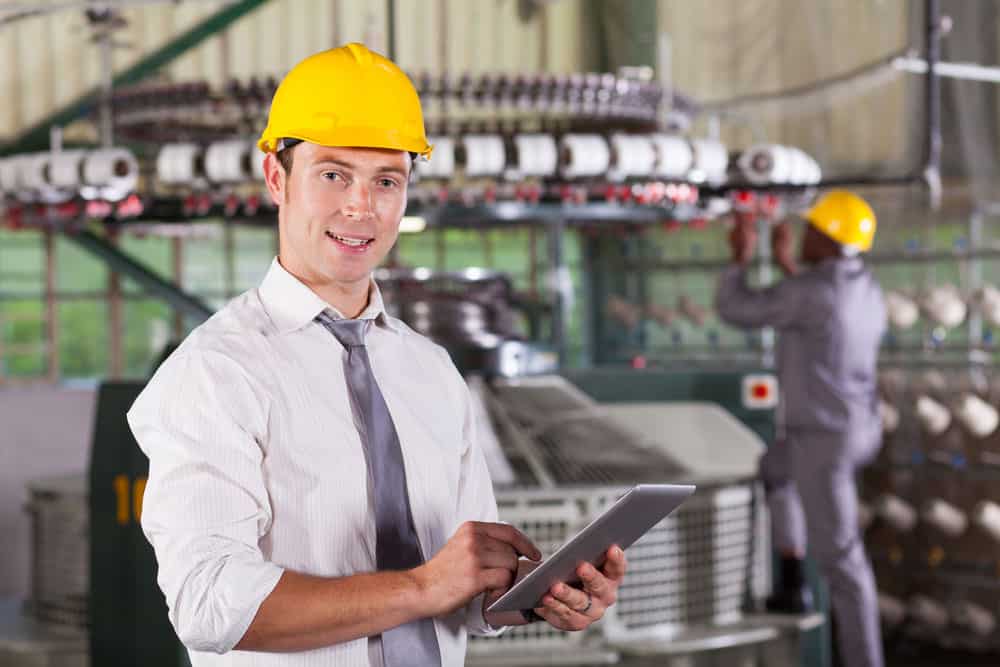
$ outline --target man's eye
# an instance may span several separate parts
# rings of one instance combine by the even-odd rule
[[[343,177],[339,173],[335,172],[323,172],[322,177],[328,180],[335,181],[342,181]]]
[[[381,187],[390,188],[396,187],[398,184],[394,180],[386,178],[382,178],[378,182]]]

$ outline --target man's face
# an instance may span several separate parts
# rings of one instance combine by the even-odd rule
[[[399,224],[406,207],[410,158],[404,151],[366,148],[328,147],[304,142],[294,148],[294,160],[290,175],[286,175],[274,156],[268,156],[267,174],[269,191],[282,209],[279,217],[282,264],[292,273],[313,286],[367,287],[370,273],[382,260],[396,241]]]

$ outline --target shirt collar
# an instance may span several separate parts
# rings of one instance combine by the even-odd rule
[[[328,311],[334,319],[344,319],[344,315],[337,309],[325,301],[282,266],[276,257],[273,261],[259,288],[259,292],[262,303],[268,315],[281,333],[287,333],[297,330],[310,323],[323,311]],[[368,306],[356,319],[370,319],[392,331],[397,331],[396,325],[386,312],[381,292],[375,281],[370,279]]]

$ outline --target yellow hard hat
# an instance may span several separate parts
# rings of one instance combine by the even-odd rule
[[[351,43],[344,46],[317,53],[298,63],[285,77],[277,88],[270,107],[268,124],[257,144],[263,152],[276,152],[280,138],[292,138],[326,146],[383,148],[401,150],[429,157],[433,147],[427,142],[419,97],[411,81],[396,64],[359,43]]]
[[[876,217],[872,209],[864,199],[849,191],[835,190],[824,194],[803,216],[815,228],[833,240],[849,249],[864,252],[871,249],[876,229]]]

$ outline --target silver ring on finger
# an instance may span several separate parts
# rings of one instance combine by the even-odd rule
[[[588,591],[587,596],[587,602],[586,606],[582,609],[577,612],[583,614],[588,612],[592,607],[593,599],[592,595]]]

